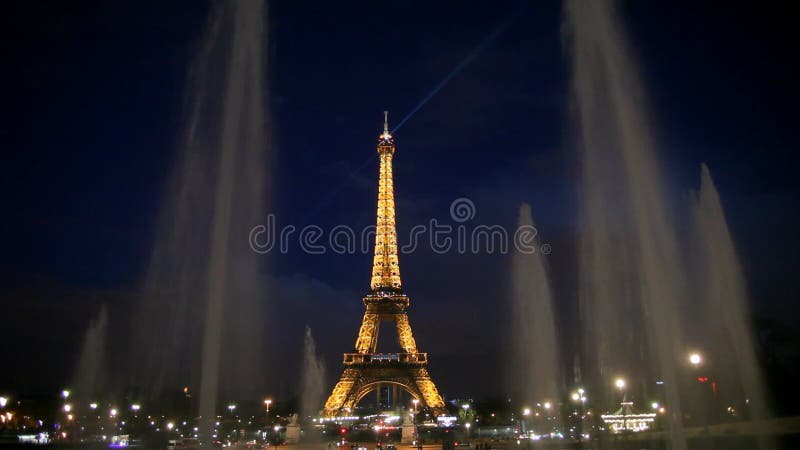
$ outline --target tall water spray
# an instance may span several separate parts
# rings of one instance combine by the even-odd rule
[[[678,303],[686,289],[674,223],[665,201],[665,193],[643,89],[614,3],[603,1],[590,2],[571,0],[565,6],[566,29],[569,39],[568,51],[572,68],[572,92],[578,128],[578,143],[582,156],[580,272],[580,304],[584,335],[585,374],[591,374],[597,395],[608,404],[626,394],[610,391],[616,376],[626,377],[628,391],[646,392],[653,379],[662,381],[664,400],[668,406],[672,448],[685,448],[675,363],[682,348]]]
[[[748,319],[747,289],[744,276],[726,220],[719,195],[707,167],[704,163],[701,167],[701,185],[693,206],[698,248],[697,253],[701,260],[701,268],[699,276],[699,297],[704,303],[703,323],[706,331],[705,342],[708,347],[708,360],[714,379],[719,381],[719,395],[726,405],[735,405],[741,411],[748,411],[752,420],[765,419],[767,412],[767,403],[766,391],[756,355],[752,329]],[[763,449],[772,443],[762,439],[760,444]]]
[[[555,403],[559,398],[560,376],[557,339],[552,306],[553,296],[545,257],[540,251],[529,204],[521,204],[519,211],[518,229],[529,229],[533,242],[526,242],[538,251],[524,252],[517,248],[512,257],[511,303],[512,315],[512,339],[514,351],[510,367],[514,388],[519,392],[523,404],[529,406],[547,401]]]
[[[300,403],[300,412],[303,417],[310,416],[315,416],[322,408],[322,403],[325,385],[325,368],[324,361],[318,356],[315,342],[312,335],[310,327],[305,327],[302,376]]]
[[[76,398],[87,403],[96,400],[96,396],[103,393],[104,375],[107,369],[105,366],[106,356],[108,318],[107,308],[103,305],[98,315],[90,324],[85,336],[74,375],[72,384]]]
[[[266,9],[262,0],[215,2],[197,55],[191,65],[187,82],[184,130],[174,171],[161,215],[151,262],[143,290],[142,308],[136,323],[139,333],[136,345],[143,357],[136,381],[141,385],[150,386],[149,395],[156,396],[163,390],[188,386],[198,402],[199,415],[204,418],[204,432],[215,414],[219,394],[231,398],[251,398],[262,394],[266,371],[262,369],[264,357],[261,347],[264,322],[265,285],[258,269],[261,262],[249,247],[248,236],[253,226],[263,221],[271,152],[266,131],[269,116],[266,110]]]

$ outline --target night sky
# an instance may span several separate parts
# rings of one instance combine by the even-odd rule
[[[580,169],[571,122],[568,62],[563,52],[561,5],[499,1],[473,5],[463,2],[274,2],[270,5],[268,81],[274,126],[269,130],[278,152],[273,181],[274,211],[278,224],[364,227],[374,222],[377,173],[375,146],[385,108],[396,124],[487,37],[507,20],[509,25],[396,132],[395,189],[401,245],[410,228],[434,218],[447,223],[452,200],[469,197],[478,208],[474,223],[514,226],[520,202],[530,202],[542,241],[549,244],[560,334],[568,349],[575,331],[576,182]],[[0,388],[33,391],[55,390],[69,379],[85,330],[103,302],[110,306],[112,327],[133,311],[156,231],[156,220],[171,171],[180,132],[184,80],[210,10],[204,2],[19,2],[5,2],[0,13],[1,55],[0,137],[3,211],[0,260],[0,368]],[[793,310],[798,294],[795,269],[799,266],[797,148],[798,69],[792,15],[782,7],[685,2],[622,2],[623,13],[647,89],[671,196],[677,205],[699,186],[700,162],[706,162],[715,178],[749,283],[754,314],[794,329]],[[431,373],[445,395],[497,393],[503,389],[500,361],[508,340],[506,333],[508,255],[440,255],[423,248],[399,258],[405,291],[411,298],[410,318],[420,349],[431,354]],[[368,290],[371,255],[306,255],[294,244],[286,255],[272,255],[269,275],[297,301],[276,312],[280,354],[298,354],[305,324],[312,328],[327,362],[329,383],[339,374],[341,353],[351,350],[363,309],[360,297]],[[289,381],[299,369],[298,357],[278,366],[272,392],[288,396],[297,390]],[[109,351],[126,338],[115,333]]]

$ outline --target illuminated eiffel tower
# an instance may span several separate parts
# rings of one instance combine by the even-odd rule
[[[355,353],[344,353],[344,372],[326,402],[322,415],[333,416],[347,414],[370,392],[385,386],[397,386],[419,401],[419,408],[429,408],[436,414],[444,412],[444,402],[427,371],[427,354],[418,351],[406,311],[411,300],[402,292],[398,258],[392,167],[392,160],[395,150],[394,140],[388,129],[388,113],[385,112],[384,130],[379,139],[377,149],[380,159],[379,183],[377,209],[377,220],[371,286],[371,290],[363,298],[366,309],[355,345]],[[393,322],[396,326],[401,353],[376,353],[380,322]]]

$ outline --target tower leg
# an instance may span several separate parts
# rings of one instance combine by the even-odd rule
[[[443,399],[434,384],[425,368],[420,368],[414,376],[414,380],[417,387],[422,396],[423,403],[432,409],[438,412],[444,412],[445,405]]]
[[[379,314],[365,313],[363,317],[362,322],[356,342],[355,348],[357,353],[374,353],[376,348],[379,328]]]
[[[395,318],[399,343],[404,352],[409,353],[416,353],[418,352],[415,340],[412,332],[407,314],[403,313],[404,314],[398,314]]]
[[[345,369],[345,370],[340,379],[335,386],[331,394],[327,400],[324,407],[323,415],[330,416],[340,415],[347,402],[348,398],[352,397],[351,393],[360,375],[358,372],[352,369]]]

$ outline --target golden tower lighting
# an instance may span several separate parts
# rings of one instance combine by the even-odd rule
[[[366,308],[355,344],[355,353],[344,353],[344,371],[325,404],[323,416],[339,416],[353,409],[364,396],[384,385],[396,386],[405,391],[424,408],[429,408],[436,413],[444,412],[444,402],[427,371],[427,354],[419,352],[412,332],[406,311],[410,303],[409,299],[402,291],[398,255],[392,162],[396,148],[388,127],[388,113],[385,113],[383,133],[379,137],[377,149],[380,158],[375,243],[369,292],[362,298]],[[393,322],[397,329],[401,353],[377,353],[378,331],[381,322]]]

